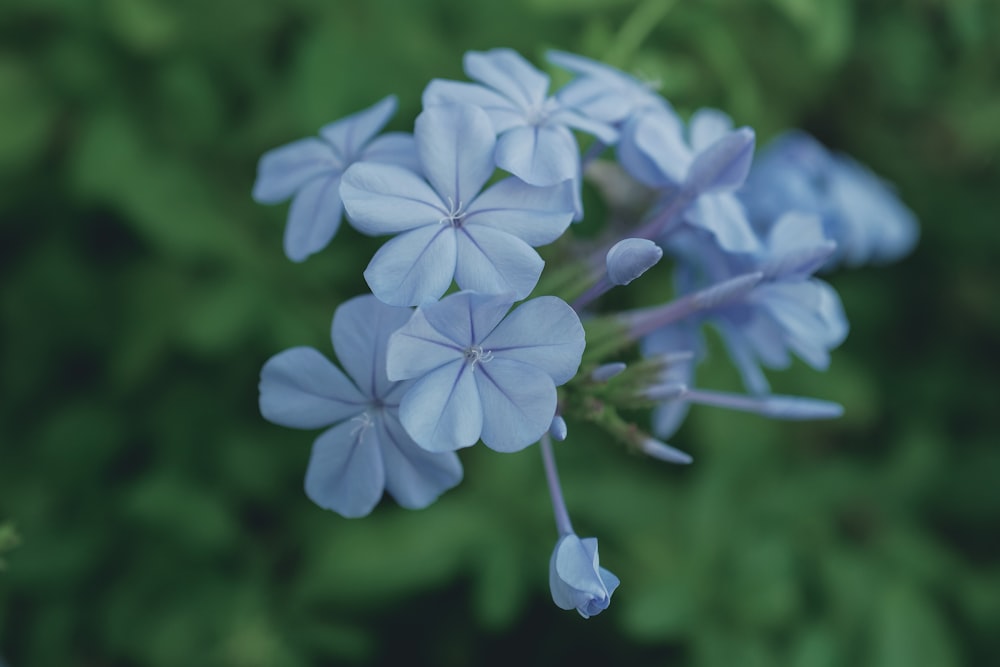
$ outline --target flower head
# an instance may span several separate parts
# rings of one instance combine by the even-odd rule
[[[606,143],[612,143],[618,134],[605,123],[590,119],[548,95],[549,77],[535,68],[517,52],[509,49],[495,49],[487,52],[470,51],[464,55],[464,67],[467,74],[479,84],[435,79],[424,90],[423,101],[425,108],[440,104],[466,103],[478,106],[486,111],[499,138],[496,149],[496,165],[535,186],[547,186],[578,178],[580,167],[579,150],[570,128],[578,129],[596,136]]]
[[[392,332],[409,320],[410,309],[389,307],[371,296],[361,296],[340,305],[333,318],[332,335],[334,348],[346,371],[346,375],[314,348],[300,347],[286,350],[268,360],[261,371],[259,408],[266,419],[280,425],[305,429],[331,427],[316,439],[305,478],[306,492],[315,503],[350,518],[368,515],[386,490],[406,508],[423,508],[462,479],[462,466],[454,453],[431,453],[417,446],[399,423],[399,401],[410,383],[390,381],[386,375],[386,342]]]
[[[557,543],[550,561],[550,588],[553,600],[558,607],[568,610],[575,608],[585,619],[598,614],[609,606],[612,595],[621,581],[614,574],[599,565],[597,538],[580,538],[575,534],[571,533],[562,536]]]
[[[475,444],[481,438],[486,445],[498,451],[517,451],[537,441],[548,429],[556,412],[556,388],[576,375],[584,347],[584,330],[575,312],[564,302],[554,297],[541,297],[526,302],[507,315],[513,301],[509,295],[490,296],[465,291],[418,308],[409,321],[390,337],[387,364],[388,377],[398,380],[416,380],[400,403],[400,418],[407,431],[420,446],[432,451],[449,451]]]
[[[493,156],[496,140],[486,112],[471,105],[444,105],[426,109],[416,120],[415,136],[423,174],[383,164],[356,164],[345,173],[341,190],[349,218],[360,231],[371,234],[402,233],[378,250],[364,273],[373,294],[390,305],[415,305],[441,297],[455,279],[460,288],[493,294],[511,292],[518,298],[526,297],[536,284],[545,263],[532,248],[552,242],[569,226],[574,210],[570,183],[544,187],[533,187],[516,178],[507,178],[480,192],[495,170]]]
[[[341,176],[350,164],[361,159],[416,167],[416,154],[412,137],[402,133],[390,133],[373,139],[397,109],[396,97],[389,96],[367,109],[322,127],[319,138],[312,137],[298,140],[266,152],[259,161],[252,197],[258,202],[272,204],[293,198],[284,235],[285,253],[291,260],[299,262],[327,246],[338,230],[343,209],[339,192]]]
[[[897,260],[913,249],[919,233],[914,214],[900,202],[891,187],[851,158],[831,152],[805,132],[789,132],[771,142],[755,164],[740,195],[755,225],[766,230],[785,213],[792,211],[820,216],[827,235],[838,244],[830,262],[852,266]]]

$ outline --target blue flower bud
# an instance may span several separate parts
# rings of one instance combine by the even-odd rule
[[[616,243],[608,252],[606,258],[607,275],[610,282],[616,285],[626,285],[640,276],[659,261],[663,255],[662,249],[649,239],[629,238]]]
[[[580,539],[576,534],[570,533],[561,537],[554,550],[550,563],[550,587],[553,600],[558,607],[567,610],[575,608],[585,618],[598,614],[609,606],[611,596],[621,582],[613,573],[599,566],[597,538]]]
[[[590,378],[595,382],[603,383],[620,374],[627,368],[626,364],[622,362],[605,363],[598,367],[591,373]]]

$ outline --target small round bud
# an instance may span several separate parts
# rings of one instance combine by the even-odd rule
[[[609,281],[616,285],[626,285],[640,276],[659,261],[663,255],[662,249],[649,239],[629,238],[616,243],[608,252],[606,258],[606,268]]]

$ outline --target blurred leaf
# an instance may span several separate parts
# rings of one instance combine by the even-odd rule
[[[32,162],[38,160],[49,142],[56,116],[57,106],[39,78],[39,74],[20,59],[0,53],[0,173],[26,168]]]
[[[871,663],[886,667],[946,667],[959,666],[961,662],[947,627],[930,601],[913,587],[900,582],[894,582],[882,589],[882,595],[878,601],[879,607],[873,642],[873,654]]]

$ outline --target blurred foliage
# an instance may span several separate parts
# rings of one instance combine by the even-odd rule
[[[604,663],[744,667],[925,666],[986,665],[1000,656],[1000,497],[998,303],[1000,148],[1000,6],[988,0],[520,0],[512,2],[264,0],[6,0],[0,9],[0,520],[16,523],[22,544],[10,552],[11,524],[0,527],[0,653],[12,667],[37,666],[426,664],[430,665]],[[258,155],[393,92],[402,100],[393,129],[409,129],[423,85],[432,77],[460,77],[464,50],[511,46],[540,64],[545,47],[600,57],[655,81],[682,112],[716,105],[766,138],[788,126],[801,126],[892,180],[923,222],[922,246],[902,264],[835,275],[854,330],[826,375],[800,367],[774,378],[779,390],[842,401],[848,414],[836,423],[784,424],[697,408],[674,442],[695,454],[697,464],[681,470],[630,456],[579,424],[558,450],[568,501],[580,534],[600,536],[602,562],[624,581],[608,612],[588,621],[553,607],[547,593],[547,566],[555,535],[537,452],[503,456],[478,448],[463,452],[467,480],[430,509],[415,514],[386,503],[366,520],[347,521],[310,505],[300,488],[312,436],[265,424],[256,413],[256,374],[267,356],[295,344],[329,349],[328,322],[337,303],[365,289],[360,274],[377,243],[345,229],[329,250],[297,266],[280,253],[285,207],[257,207],[248,198]],[[706,386],[735,387],[733,370],[720,359],[702,375]]]

